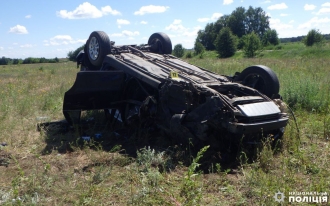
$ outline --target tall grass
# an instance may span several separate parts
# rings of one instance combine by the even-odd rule
[[[272,58],[262,58],[242,59],[216,59],[212,58],[208,59],[186,59],[191,63],[210,70],[220,74],[224,74],[230,76],[234,75],[236,71],[240,72],[245,68],[252,65],[265,65],[274,70],[278,77],[280,82],[280,93],[283,97],[283,98],[290,106],[304,109],[308,111],[316,110],[319,111],[324,111],[326,110],[330,100],[329,94],[330,88],[330,72],[329,74],[330,62],[325,58],[310,58],[298,57],[291,59],[286,58],[281,60]]]
[[[278,76],[281,84],[280,93],[284,99],[294,110],[300,133],[292,119],[289,124],[281,141],[282,149],[275,151],[267,141],[254,162],[248,163],[241,158],[238,166],[229,166],[219,163],[209,168],[210,174],[204,174],[199,171],[198,164],[203,152],[193,159],[192,164],[185,165],[182,156],[190,158],[190,150],[176,146],[166,148],[161,144],[156,148],[140,146],[135,139],[125,136],[125,131],[119,136],[116,131],[99,129],[97,125],[87,129],[94,133],[102,131],[102,138],[98,140],[82,141],[78,132],[73,131],[65,133],[45,129],[40,132],[36,131],[36,123],[44,118],[51,120],[63,120],[62,107],[64,93],[73,85],[77,70],[74,63],[70,63],[6,66],[0,68],[0,142],[6,142],[9,146],[0,146],[0,205],[7,205],[179,205],[278,205],[273,197],[276,192],[281,191],[287,196],[289,192],[329,192],[330,175],[329,170],[330,149],[329,140],[330,133],[329,74],[330,61],[328,57],[313,58],[302,56],[291,58],[266,57],[249,59],[242,58],[218,59],[213,55],[206,52],[203,58],[195,57],[186,60],[193,63],[221,74],[231,75],[251,65],[263,64],[273,69]],[[130,154],[134,149],[137,156]],[[284,205],[289,202],[286,198]],[[50,135],[46,132],[55,132]]]

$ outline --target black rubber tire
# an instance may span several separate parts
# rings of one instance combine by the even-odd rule
[[[90,34],[90,35],[87,41],[84,49],[85,53],[87,56],[87,58],[85,58],[85,63],[89,70],[97,70],[101,68],[104,59],[106,55],[108,55],[111,51],[111,44],[110,40],[108,36],[105,32],[101,31],[95,31]]]
[[[149,38],[148,43],[151,47],[151,49],[150,47],[151,52],[161,54],[171,54],[172,52],[172,44],[170,38],[164,33],[160,32],[152,34]]]
[[[279,92],[280,86],[279,81],[276,74],[270,68],[263,65],[254,65],[256,66],[251,66],[243,70],[236,80],[241,81],[243,85],[251,87],[259,91],[267,96],[271,98],[273,95],[277,95]]]

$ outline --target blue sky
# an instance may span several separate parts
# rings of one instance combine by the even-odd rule
[[[214,22],[222,15],[229,14],[239,6],[248,7],[261,7],[270,17],[270,27],[277,30],[279,37],[293,37],[307,34],[310,29],[318,29],[323,34],[330,34],[330,0],[299,1],[295,0],[288,1],[268,0],[174,0],[159,1],[145,0],[96,0],[60,0],[52,1],[28,0],[1,1],[0,24],[0,57],[5,56],[11,58],[42,57],[51,58],[57,57],[61,58],[66,57],[68,52],[74,50],[84,44],[91,32],[97,30],[106,32],[109,36],[111,41],[115,41],[117,45],[126,44],[137,44],[146,43],[150,35],[155,32],[165,32],[170,36],[173,45],[180,43],[186,48],[192,48],[199,29],[203,29],[207,23]]]

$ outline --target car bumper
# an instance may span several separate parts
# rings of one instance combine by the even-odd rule
[[[253,133],[264,132],[279,129],[286,126],[289,118],[285,117],[280,118],[282,119],[268,121],[255,123],[234,123],[230,122],[228,126],[228,130],[233,133],[238,134],[246,134]]]

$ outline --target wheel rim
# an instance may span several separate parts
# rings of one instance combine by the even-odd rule
[[[90,40],[89,45],[89,55],[92,60],[96,60],[98,58],[99,54],[99,43],[96,37],[92,37]]]

